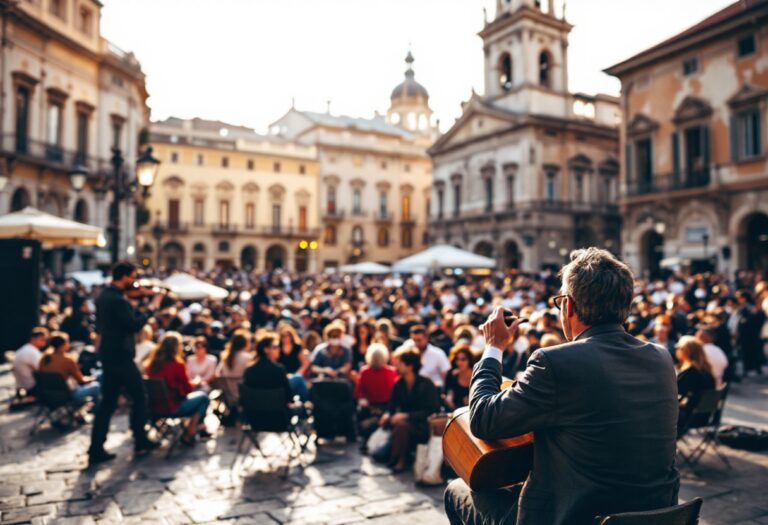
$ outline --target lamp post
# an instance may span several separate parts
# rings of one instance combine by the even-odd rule
[[[86,167],[78,163],[79,164],[75,164],[69,174],[70,181],[74,190],[78,193],[80,193],[84,187],[86,183],[88,175],[88,172]]]
[[[164,229],[160,222],[160,211],[158,210],[156,214],[156,219],[151,231],[152,236],[156,242],[155,272],[159,269],[160,265],[161,242],[164,234]]]
[[[116,263],[119,258],[120,228],[120,204],[126,197],[131,195],[132,189],[127,183],[123,169],[124,160],[120,149],[115,147],[112,151],[111,163],[113,170],[113,200],[110,210],[110,224],[108,229],[110,237],[110,251],[112,264]],[[159,167],[160,161],[152,156],[152,148],[148,147],[137,159],[136,168],[136,179],[142,188],[144,197],[149,196],[149,188],[154,182]]]

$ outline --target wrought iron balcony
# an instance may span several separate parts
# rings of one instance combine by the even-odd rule
[[[709,186],[712,180],[709,168],[699,170],[685,171],[656,175],[649,179],[643,180],[629,181],[626,185],[624,196],[628,197],[669,192],[686,189],[700,188]]]
[[[323,210],[322,214],[324,220],[339,220],[343,219],[345,215],[345,211],[338,208],[334,208],[328,207]]]
[[[32,139],[14,134],[4,134],[0,143],[0,150],[6,154],[13,154],[20,159],[47,167],[64,171],[69,171],[76,165],[84,167],[90,172],[94,173],[105,167],[108,162],[80,151],[66,149],[58,145]]]
[[[388,211],[380,210],[374,214],[374,221],[381,223],[391,223],[393,220],[393,214]]]

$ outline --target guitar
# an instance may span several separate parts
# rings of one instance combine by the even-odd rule
[[[454,470],[472,490],[495,490],[525,481],[531,469],[533,458],[533,433],[496,441],[484,441],[474,436],[470,430],[469,407],[463,407],[454,412],[445,430],[442,441],[444,458]],[[511,385],[511,380],[502,384],[502,389]]]

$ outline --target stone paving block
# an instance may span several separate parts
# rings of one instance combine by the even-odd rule
[[[55,512],[55,505],[41,505],[37,506],[27,507],[4,511],[0,515],[0,524],[5,525],[28,522],[32,520],[32,518],[51,515]]]
[[[405,513],[398,515],[390,515],[378,518],[371,519],[364,522],[365,525],[444,525],[447,521],[445,515],[433,509],[423,509]]]
[[[115,502],[111,498],[103,497],[99,497],[93,499],[69,502],[63,505],[62,514],[68,516],[90,515],[90,516],[102,514],[106,512],[110,504]]]
[[[404,496],[402,497],[371,502],[356,508],[355,510],[367,518],[372,518],[406,512],[411,510],[415,507],[429,505],[423,499],[420,501],[414,501]]]
[[[246,516],[265,513],[269,511],[276,511],[285,509],[285,504],[279,500],[274,499],[257,502],[253,502],[239,503],[235,505],[230,509],[217,517],[223,520],[227,519],[244,517]]]
[[[0,482],[0,498],[5,498],[17,495],[21,493],[21,485],[13,483]]]
[[[22,487],[22,493],[28,496],[32,496],[46,492],[63,492],[66,488],[66,481],[59,479],[54,480],[36,480],[28,483],[24,483]]]
[[[132,516],[145,513],[153,509],[156,502],[163,492],[120,492],[114,496],[117,503],[120,506],[121,512],[124,516]]]
[[[10,510],[16,508],[20,507],[24,507],[26,503],[26,497],[22,495],[16,495],[14,496],[5,497],[0,500],[0,511]]]

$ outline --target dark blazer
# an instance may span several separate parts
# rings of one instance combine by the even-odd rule
[[[522,377],[513,387],[500,393],[501,364],[493,358],[482,359],[474,368],[470,396],[471,431],[478,437],[491,440],[534,432],[534,466],[520,494],[517,525],[590,525],[595,516],[621,512],[650,510],[677,504],[680,475],[674,466],[676,429],[678,410],[676,375],[671,357],[667,349],[635,339],[617,324],[593,326],[578,336],[575,341],[534,352]]]
[[[146,323],[147,317],[136,313],[119,288],[111,285],[103,290],[96,299],[96,330],[100,334],[99,351],[100,359],[105,366],[126,364],[133,361],[135,354],[136,334]]]
[[[417,441],[425,441],[429,436],[427,418],[440,410],[440,397],[439,390],[430,379],[417,375],[412,389],[408,390],[404,379],[398,379],[393,388],[388,410],[391,415],[399,412],[408,413],[408,421],[411,426],[411,432]]]
[[[248,367],[244,372],[243,381],[246,386],[256,389],[284,389],[287,403],[291,402],[293,398],[293,394],[287,376],[286,368],[281,363],[274,363],[264,356],[254,364]]]

